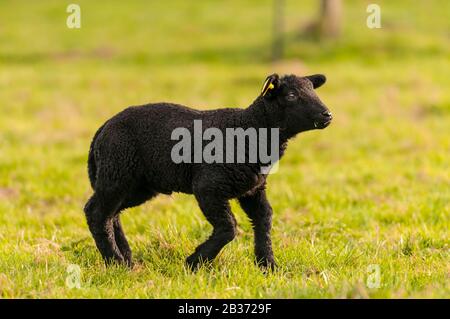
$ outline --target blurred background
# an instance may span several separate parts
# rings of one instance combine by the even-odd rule
[[[0,5],[0,296],[7,297],[431,297],[449,297],[449,190],[450,112],[450,2],[445,0],[391,1],[328,0],[168,1],[75,1],[81,7],[81,28],[70,29],[66,26],[68,1],[1,0]],[[211,230],[190,196],[161,197],[124,215],[124,225],[139,264],[133,272],[119,269],[105,270],[86,227],[82,208],[91,193],[86,170],[87,151],[93,134],[106,119],[128,106],[169,100],[201,109],[247,106],[257,97],[265,77],[273,72],[302,75],[324,73],[329,81],[317,92],[336,118],[327,130],[304,133],[292,141],[278,173],[269,178],[269,194],[274,210],[274,251],[282,270],[266,278],[252,265],[252,234],[250,224],[234,202],[233,207],[240,225],[240,237],[223,251],[213,271],[202,271],[196,276],[183,272],[183,260]],[[79,264],[83,271],[83,290],[69,289],[64,285],[67,264]],[[381,8],[381,29],[367,27],[367,6],[374,1]],[[381,287],[367,289],[367,265],[381,265]]]

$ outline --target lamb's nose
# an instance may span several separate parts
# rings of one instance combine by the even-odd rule
[[[323,113],[322,111],[322,115],[325,117],[332,118],[332,113],[328,111],[324,111]]]

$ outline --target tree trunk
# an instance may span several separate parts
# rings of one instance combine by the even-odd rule
[[[339,36],[341,31],[341,20],[342,6],[341,0],[321,0],[321,8],[320,17],[319,21],[318,26],[319,35],[321,36],[334,38]]]
[[[283,37],[284,27],[284,4],[285,6],[284,0],[273,0],[273,30],[272,53],[272,60],[275,61],[282,59],[284,51],[284,41]]]

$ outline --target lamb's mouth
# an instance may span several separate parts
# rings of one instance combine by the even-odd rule
[[[331,118],[330,120],[324,122],[314,121],[314,127],[318,129],[322,129],[327,127],[331,122]]]

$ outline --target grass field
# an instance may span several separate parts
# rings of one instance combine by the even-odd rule
[[[82,29],[67,29],[65,1],[22,1],[2,0],[0,4],[0,296],[6,298],[117,298],[250,298],[389,298],[450,297],[449,231],[450,227],[450,1],[376,1],[382,8],[382,29],[366,28],[366,6],[370,1],[345,1],[344,35],[338,41],[317,41],[298,35],[298,30],[316,15],[317,1],[287,1],[286,60],[270,63],[271,1],[80,1]],[[268,195],[274,209],[273,247],[279,270],[265,275],[253,264],[253,238],[250,223],[235,202],[231,203],[239,224],[239,236],[223,250],[211,267],[192,274],[184,268],[184,260],[211,230],[192,197],[185,195],[161,196],[143,206],[126,211],[122,219],[138,265],[131,271],[118,267],[106,269],[86,226],[82,207],[92,192],[88,182],[86,165],[89,143],[97,128],[108,118],[129,105],[168,100],[205,109],[249,105],[258,94],[265,77],[273,72],[302,74],[325,73],[329,82],[317,92],[335,115],[335,121],[327,130],[304,133],[292,141],[277,173],[269,178]],[[81,287],[71,289],[65,283],[71,263],[81,268]],[[368,287],[377,266],[380,271],[379,288]]]

